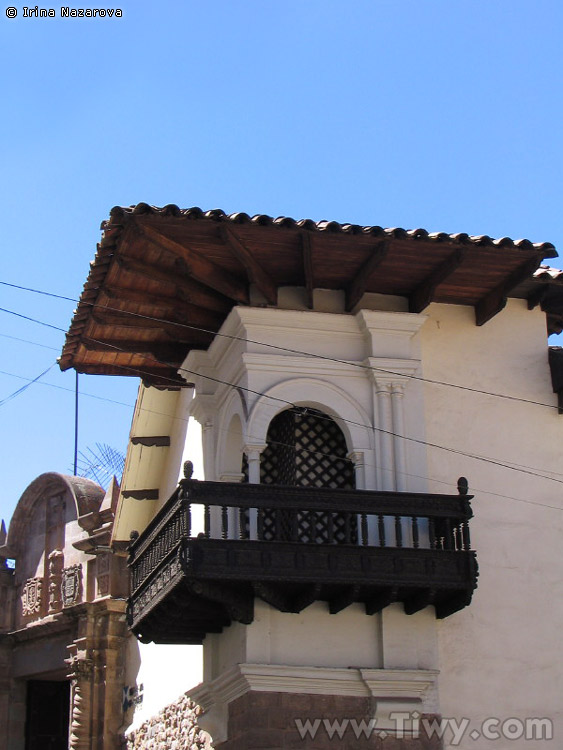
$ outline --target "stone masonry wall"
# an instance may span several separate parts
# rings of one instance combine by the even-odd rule
[[[145,722],[137,729],[129,733],[126,738],[126,750],[210,750],[210,739],[208,735],[197,727],[197,717],[202,710],[185,695],[161,711],[155,716]]]
[[[329,725],[336,720],[341,724],[344,719],[368,722],[373,715],[373,699],[350,696],[320,695],[261,692],[249,692],[229,704],[229,717],[228,740],[217,746],[217,750],[279,750],[289,748],[296,750],[334,750],[338,748],[348,750],[440,750],[442,743],[437,737],[430,738],[422,734],[416,738],[401,738],[389,735],[382,737],[376,733],[369,733],[369,737],[357,737],[351,725],[347,725],[340,738],[337,733],[330,737],[323,722],[325,719]],[[316,720],[321,719],[318,731],[312,736],[302,736],[295,721]]]

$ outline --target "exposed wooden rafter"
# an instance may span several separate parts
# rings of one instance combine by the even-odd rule
[[[214,330],[218,330],[223,319],[222,316],[185,301],[180,297],[168,297],[116,286],[104,287],[103,292],[111,302],[115,301],[160,307],[164,311],[163,316],[167,320],[175,316],[177,320],[184,319],[194,325],[208,326],[211,322]]]
[[[174,285],[177,297],[178,295],[186,302],[212,311],[226,313],[232,306],[227,298],[202,285],[190,278],[188,274],[177,268],[172,271],[167,271],[129,256],[120,255],[115,258],[117,265],[128,273],[153,281]]]
[[[356,601],[360,592],[360,587],[356,585],[352,585],[345,588],[336,596],[329,601],[329,610],[331,614],[336,614],[350,605],[355,601]]]
[[[283,589],[272,584],[268,584],[263,582],[254,582],[253,587],[254,593],[264,601],[280,611],[285,612],[294,612],[293,602],[292,602],[290,597],[283,593]]]
[[[426,589],[422,589],[404,602],[404,610],[407,615],[412,615],[434,603],[436,598],[437,592],[433,589],[428,588]]]
[[[512,289],[531,275],[538,268],[541,259],[537,257],[528,260],[516,269],[500,284],[482,297],[475,306],[476,324],[480,326],[487,322],[505,307],[509,293]]]
[[[355,276],[346,288],[346,310],[351,311],[359,301],[368,288],[369,282],[372,274],[375,270],[384,260],[389,250],[389,242],[384,240],[378,243],[372,250],[368,259],[364,262]]]
[[[266,300],[269,305],[277,305],[277,285],[264,270],[255,257],[231,228],[224,225],[222,227],[222,236],[225,242],[239,262],[243,265],[250,279]]]
[[[179,345],[149,341],[128,340],[120,339],[104,339],[104,342],[84,337],[82,344],[88,351],[109,352],[150,355],[158,362],[174,367],[178,367],[184,360],[187,354],[188,344],[183,344]]]
[[[377,594],[365,602],[365,608],[366,614],[371,615],[378,613],[386,607],[397,600],[399,593],[399,589],[396,587],[384,587]]]
[[[307,299],[307,306],[312,310],[314,305],[313,295],[313,291],[315,287],[314,272],[314,268],[312,254],[312,240],[311,233],[307,231],[303,231],[301,234],[301,242],[304,274]]]
[[[157,229],[145,223],[137,222],[137,226],[143,235],[162,250],[167,251],[183,262],[190,277],[241,304],[249,304],[249,298],[248,285],[237,279],[194,249],[167,236]]]
[[[421,313],[433,300],[437,287],[445,281],[462,263],[466,254],[465,248],[459,248],[450,255],[432,271],[424,281],[419,284],[409,296],[409,311],[413,313]]]

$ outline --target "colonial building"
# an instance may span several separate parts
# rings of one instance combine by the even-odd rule
[[[6,536],[4,529],[0,541],[0,728],[0,749],[8,750],[116,750],[121,747],[121,737],[128,722],[127,707],[124,703],[124,688],[135,682],[126,669],[134,670],[135,646],[128,632],[125,614],[128,583],[123,559],[111,553],[109,545],[119,489],[114,480],[107,492],[88,479],[47,472],[34,480],[19,499]]]
[[[204,643],[204,681],[190,695],[205,710],[201,722],[221,750],[293,747],[375,747],[391,736],[392,747],[497,747],[504,738],[515,748],[532,748],[563,732],[559,695],[563,676],[559,661],[562,520],[559,463],[563,425],[557,409],[563,382],[558,352],[548,360],[547,332],[561,331],[561,275],[539,265],[556,254],[552,244],[307,221],[140,206],[112,211],[67,339],[60,366],[87,372],[141,376],[142,380],[112,539],[115,551],[128,551],[131,582],[128,616],[132,630],[141,640],[181,644]],[[202,424],[204,481],[195,481],[189,461],[181,478],[181,461],[191,458],[189,419]],[[441,739],[427,722],[441,716],[446,721]]]

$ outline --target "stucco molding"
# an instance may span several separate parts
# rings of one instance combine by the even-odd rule
[[[205,711],[199,718],[199,726],[211,734],[216,744],[228,739],[228,704],[250,691],[318,695],[332,695],[375,698],[377,705],[378,726],[385,727],[390,723],[389,715],[392,711],[413,710],[425,711],[431,704],[425,705],[426,698],[435,695],[438,670],[431,670],[338,668],[242,663],[230,669],[212,681],[198,685],[186,694]]]
[[[346,392],[331,382],[318,378],[297,377],[282,381],[269,389],[255,401],[248,421],[247,442],[257,443],[266,441],[268,427],[272,419],[285,408],[283,403],[307,406],[319,409],[334,418],[345,434],[348,450],[373,450],[373,428],[369,416],[356,400]]]

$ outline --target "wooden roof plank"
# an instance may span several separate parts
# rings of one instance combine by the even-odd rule
[[[120,255],[115,258],[116,263],[127,272],[151,280],[173,285],[177,296],[191,304],[221,313],[227,313],[233,305],[227,298],[217,295],[212,289],[206,289],[198,282],[194,282],[189,276],[177,271],[167,270],[162,269],[133,257]]]
[[[136,222],[141,232],[157,246],[172,253],[183,261],[190,276],[201,283],[242,304],[249,304],[249,293],[247,284],[238,280],[205,257],[194,250],[185,243],[180,243],[163,234],[157,229],[145,223]]]

